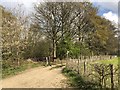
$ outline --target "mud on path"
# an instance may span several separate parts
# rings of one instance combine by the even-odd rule
[[[9,78],[3,79],[2,82],[2,88],[66,88],[67,86],[66,81],[67,83],[67,79],[64,75],[63,76],[61,72],[62,68],[58,68],[52,69],[50,71],[51,66],[45,67],[41,67],[43,66],[27,70],[23,72],[22,73]]]

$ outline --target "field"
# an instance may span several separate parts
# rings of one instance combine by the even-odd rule
[[[116,57],[110,60],[103,60],[95,61],[95,63],[98,62],[96,63],[105,64],[109,64],[118,65],[118,62],[120,58]]]
[[[115,57],[111,59],[106,60],[108,59],[100,60],[95,60],[91,61],[91,59],[87,61],[82,61],[81,63],[81,60],[78,64],[78,60],[71,60],[68,62],[68,66],[67,68],[68,70],[72,70],[71,73],[72,71],[78,73],[78,76],[84,78],[84,80],[88,82],[92,81],[93,84],[92,84],[94,87],[94,83],[98,84],[97,89],[98,87],[101,88],[109,88],[107,89],[113,88],[113,87],[117,89],[118,87],[118,64],[119,58],[117,57]],[[112,78],[112,80],[114,84],[112,85],[114,85],[112,88],[111,80]],[[79,82],[78,80],[75,82]],[[88,85],[89,87],[89,84]],[[96,85],[95,86],[96,88]]]

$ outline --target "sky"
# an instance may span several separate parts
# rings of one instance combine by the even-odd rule
[[[107,19],[117,24],[118,22],[118,3],[120,0],[99,0],[99,3],[98,0],[90,0],[92,1],[94,6],[98,7],[98,15],[99,15],[106,18]]]
[[[97,6],[98,8],[98,15],[99,15],[117,24],[118,22],[118,3],[120,0],[98,0],[100,1],[96,0],[90,0],[96,8]],[[24,4],[24,9],[28,12],[32,12],[33,8],[33,3],[40,2],[38,1],[43,2],[43,0],[0,0],[0,5],[1,5],[7,8],[13,8],[17,6],[19,4]],[[71,0],[66,0],[69,1]],[[53,1],[55,0],[51,0]],[[77,1],[75,0],[73,0],[75,1]],[[78,1],[80,0],[77,0]]]

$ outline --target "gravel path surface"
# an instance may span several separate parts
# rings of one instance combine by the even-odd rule
[[[49,67],[39,67],[27,70],[19,74],[12,77],[8,78],[2,80],[2,88],[66,88],[67,86],[67,79],[64,75],[63,76],[61,72],[62,68],[57,68],[50,70],[51,66],[47,66]]]

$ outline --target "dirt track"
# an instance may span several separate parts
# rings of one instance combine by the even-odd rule
[[[67,80],[65,76],[63,76],[61,72],[62,68],[58,68],[50,70],[51,67],[50,66],[48,67],[39,67],[27,70],[27,71],[22,72],[22,73],[9,78],[3,79],[2,84],[2,88],[66,88],[67,86],[66,82]]]

